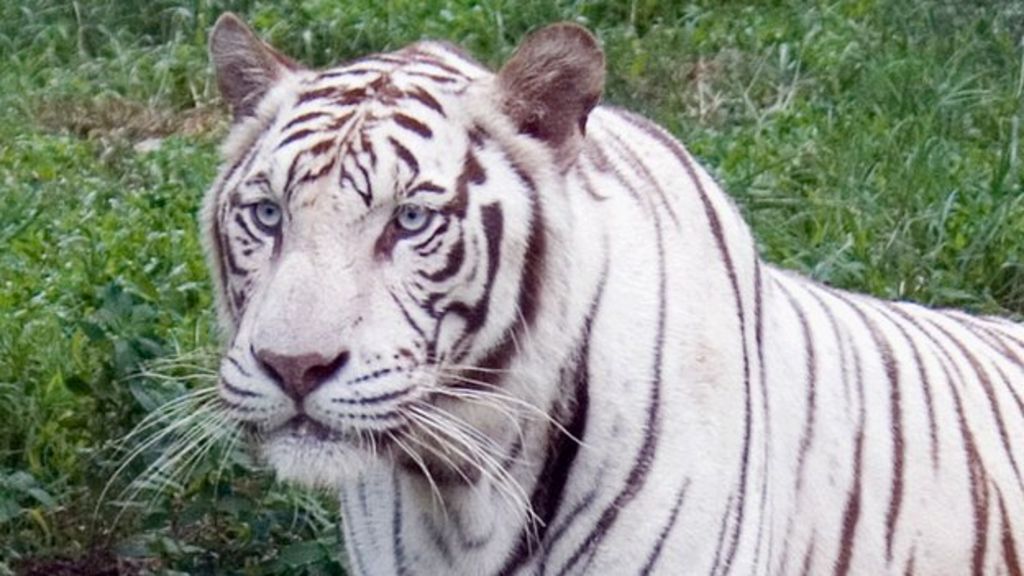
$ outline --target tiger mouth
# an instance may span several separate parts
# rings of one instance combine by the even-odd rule
[[[263,427],[249,423],[246,427],[251,438],[260,444],[286,439],[298,441],[305,444],[320,443],[343,443],[358,447],[374,446],[376,450],[390,445],[392,435],[405,427],[386,430],[368,430],[364,429],[356,430],[347,429],[343,430],[336,429],[305,414],[301,413],[293,416],[279,425],[269,428]]]
[[[339,441],[344,439],[344,435],[340,432],[333,429],[311,418],[304,414],[299,414],[294,416],[272,431],[272,435],[285,435],[304,440],[333,441]]]
[[[406,421],[394,427],[386,429],[337,429],[304,413],[299,413],[278,424],[270,426],[250,422],[243,425],[250,439],[256,446],[269,447],[283,443],[284,449],[299,454],[325,454],[319,450],[335,448],[351,449],[377,460],[391,463],[414,475],[428,477],[436,484],[471,484],[479,478],[480,472],[474,464],[462,460],[466,457],[457,450],[453,453],[435,437],[418,435],[415,426]]]

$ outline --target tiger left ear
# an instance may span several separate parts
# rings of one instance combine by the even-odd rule
[[[553,148],[560,166],[564,169],[574,162],[582,143],[588,116],[600,99],[604,87],[605,67],[604,56],[596,38],[586,29],[573,23],[559,23],[542,28],[527,37],[498,74],[498,83],[501,94],[503,110],[518,127],[520,132],[540,139]]]
[[[303,69],[300,65],[262,41],[238,16],[228,12],[219,17],[210,34],[209,53],[214,66],[219,89],[222,96],[229,104],[236,122],[248,116],[253,115],[258,104],[273,85],[288,72]]]

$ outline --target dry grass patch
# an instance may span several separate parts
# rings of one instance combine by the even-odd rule
[[[105,96],[87,100],[66,98],[46,99],[34,108],[34,116],[37,123],[48,131],[68,133],[84,139],[97,140],[110,143],[129,143],[137,146],[148,142],[153,143],[173,134],[192,136],[209,133],[225,125],[226,119],[218,108],[207,106],[183,110],[175,110],[117,97]]]

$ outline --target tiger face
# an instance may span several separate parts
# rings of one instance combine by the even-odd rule
[[[220,366],[219,395],[230,417],[252,432],[266,458],[281,477],[315,485],[334,485],[349,473],[387,459],[442,479],[473,476],[472,454],[478,440],[510,432],[476,400],[493,386],[493,376],[505,369],[520,333],[537,315],[536,293],[557,237],[557,226],[543,222],[546,202],[537,189],[558,190],[558,171],[531,167],[557,165],[559,152],[575,143],[572,133],[559,134],[546,159],[520,141],[537,135],[523,132],[508,84],[444,45],[425,43],[320,72],[305,70],[260,41],[238,19],[226,18],[216,28],[210,43],[221,89],[236,115],[221,176],[207,195],[204,214],[211,264],[219,281],[223,322],[230,328],[230,341]],[[502,393],[531,395],[539,392],[513,389]],[[582,131],[581,122],[566,129]]]

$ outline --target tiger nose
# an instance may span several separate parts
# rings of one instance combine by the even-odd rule
[[[332,358],[318,353],[296,354],[281,354],[265,349],[255,350],[255,355],[265,370],[270,373],[285,392],[295,400],[300,400],[317,388],[342,369],[347,362],[349,355],[348,351],[343,351]]]

